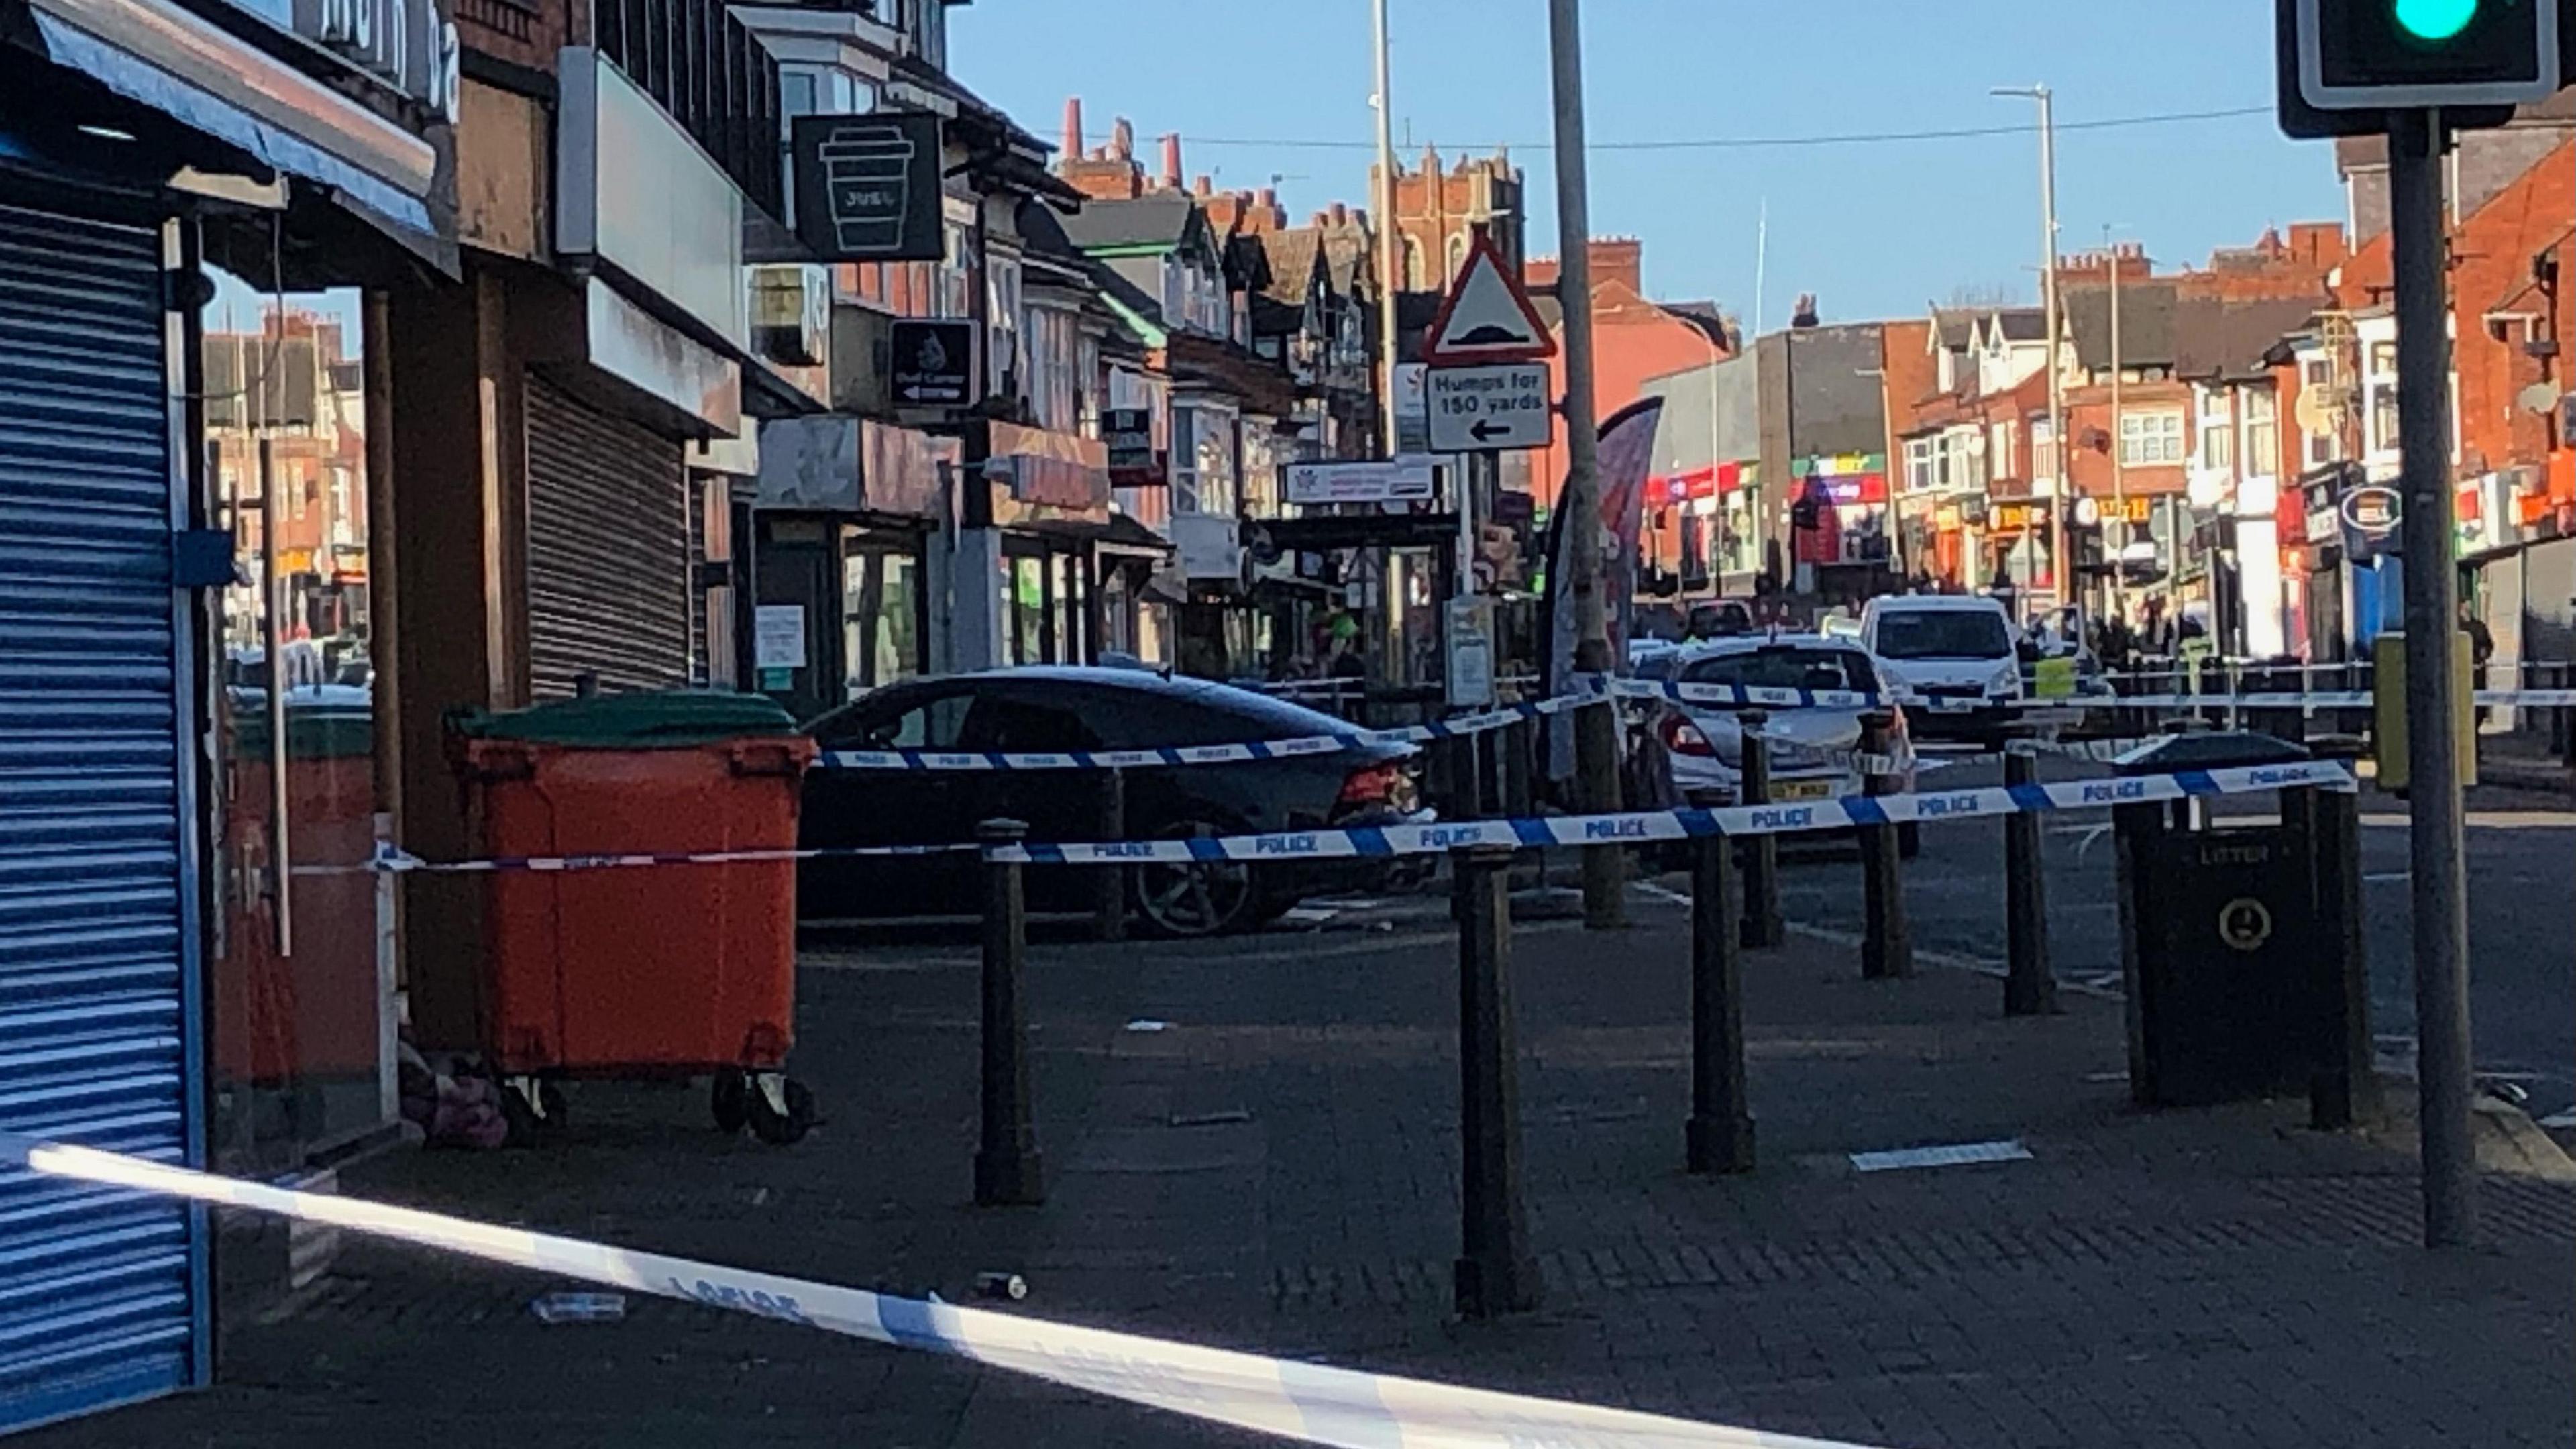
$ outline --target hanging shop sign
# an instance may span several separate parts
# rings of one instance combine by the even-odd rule
[[[796,226],[799,237],[821,259],[832,261],[935,261],[944,258],[940,117],[926,112],[882,112],[863,115],[800,116],[792,124]]]

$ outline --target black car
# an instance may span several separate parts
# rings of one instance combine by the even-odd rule
[[[1040,753],[1242,743],[1348,732],[1352,726],[1300,705],[1216,683],[1124,669],[1033,667],[904,682],[882,688],[805,726],[823,749]],[[1122,771],[1125,839],[1170,838],[1384,824],[1429,817],[1415,808],[1415,746],[1390,743],[1275,759]],[[984,819],[1025,821],[1035,842],[1082,842],[1100,839],[1106,774],[1098,770],[960,771],[815,769],[805,780],[800,836],[808,848],[966,842]],[[1309,860],[1252,866],[1231,862],[1129,866],[1131,906],[1146,928],[1168,935],[1203,935],[1255,926],[1321,890],[1369,886],[1385,871],[1383,861]],[[976,857],[964,852],[910,857],[821,858],[799,867],[799,915],[808,921],[967,913],[979,910]],[[1036,867],[1028,872],[1026,890],[1033,910],[1085,910],[1096,900],[1092,868]]]

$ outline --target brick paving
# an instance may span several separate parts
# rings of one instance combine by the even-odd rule
[[[1053,1179],[1045,1208],[981,1212],[969,1206],[976,975],[971,947],[821,948],[808,954],[800,1060],[831,1120],[793,1150],[717,1138],[696,1092],[581,1088],[570,1142],[530,1153],[398,1156],[360,1174],[364,1192],[656,1249],[959,1299],[978,1270],[1016,1268],[1034,1285],[1027,1311],[1224,1345],[1890,1446],[2565,1444],[2576,1438],[2576,1289],[2565,1270],[2576,1231],[2576,1186],[2527,1178],[2489,1179],[2487,1249],[2433,1257],[2414,1247],[2414,1164],[2378,1138],[2308,1134],[2298,1103],[2146,1115],[2127,1108],[2118,1003],[2074,994],[2059,1018],[2004,1022],[1996,981],[1960,971],[1865,985],[1851,951],[1807,937],[1751,959],[1747,1007],[1762,1170],[1742,1179],[1694,1180],[1679,1171],[1687,1090],[1683,913],[1642,896],[1629,932],[1526,927],[1515,942],[1529,1220],[1547,1294],[1537,1314],[1467,1325],[1446,1314],[1458,1209],[1454,953],[1438,934],[1271,936],[1217,946],[1039,946],[1033,966],[1041,1133]],[[208,1393],[34,1436],[34,1445],[870,1445],[1241,1444],[1248,1438],[1008,1376],[672,1304],[636,1302],[620,1324],[543,1327],[525,1309],[544,1281],[352,1244],[334,1276],[224,1340],[225,1384]],[[1848,1152],[2007,1137],[2027,1145],[2029,1161],[1858,1175]]]

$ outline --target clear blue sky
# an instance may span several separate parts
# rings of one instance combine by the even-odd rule
[[[1991,86],[2050,84],[2062,128],[2100,119],[2260,107],[2255,116],[2062,133],[2059,148],[2061,238],[2069,252],[2097,245],[2107,222],[2166,264],[2202,263],[2213,246],[2251,242],[2267,225],[2343,216],[2329,146],[2281,140],[2270,117],[2273,84],[2270,0],[1791,0],[1589,0],[1585,8],[1593,232],[1643,237],[1647,290],[1662,298],[1714,297],[1752,321],[1758,208],[1769,208],[1768,325],[1780,326],[1797,292],[1817,292],[1828,321],[1914,314],[1964,288],[2034,294],[2039,238],[2036,137],[2026,134],[1865,145],[1619,150],[1602,143],[1830,135],[2029,124],[2033,103],[1988,97]],[[978,0],[950,11],[952,70],[1034,133],[1055,141],[1066,95],[1082,94],[1093,145],[1118,113],[1132,118],[1149,167],[1161,133],[1183,134],[1186,167],[1236,189],[1278,183],[1295,219],[1336,198],[1364,203],[1372,129],[1369,0]],[[1530,180],[1532,252],[1556,251],[1544,0],[1390,0],[1397,144],[1436,142],[1446,156],[1509,142]]]

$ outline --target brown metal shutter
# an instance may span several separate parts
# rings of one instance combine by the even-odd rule
[[[603,692],[676,687],[688,682],[691,641],[687,493],[682,444],[587,405],[539,375],[530,374],[527,389],[527,572],[529,651],[533,695],[538,699],[569,697],[589,675]]]

